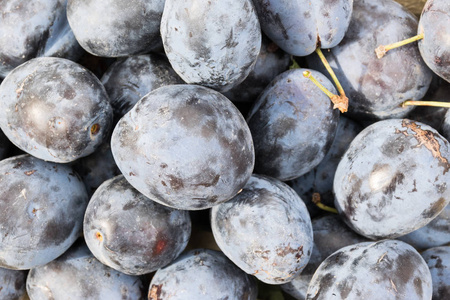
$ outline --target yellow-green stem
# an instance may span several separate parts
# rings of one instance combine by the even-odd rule
[[[336,86],[338,91],[341,96],[345,97],[345,92],[338,79],[328,62],[320,48],[319,47],[315,50],[323,64],[330,75]]]
[[[430,101],[424,101],[406,100],[408,101],[404,101],[401,105],[402,107],[411,106],[426,106],[439,107],[450,108],[450,102],[446,102]]]
[[[424,34],[422,33],[420,34],[415,36],[398,42],[392,44],[386,45],[380,45],[377,49],[376,47],[375,52],[377,56],[379,59],[381,58],[390,50],[403,46],[416,41],[420,40],[424,38]]]
[[[348,99],[343,101],[343,99],[337,95],[333,94],[316,79],[312,75],[310,71],[303,71],[303,76],[310,79],[318,88],[328,96],[334,105],[333,109],[338,109],[343,113],[347,111],[348,105]]]
[[[318,207],[323,210],[333,213],[338,214],[338,213],[337,209],[334,208],[326,205],[322,203],[321,202],[321,198],[319,193],[313,193],[312,198],[312,202]]]

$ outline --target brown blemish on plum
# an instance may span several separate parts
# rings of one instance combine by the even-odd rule
[[[200,186],[209,187],[214,186],[218,183],[220,176],[221,175],[216,175],[212,180],[211,182],[206,182],[202,183],[194,184],[194,186]]]
[[[287,246],[283,248],[278,248],[276,249],[277,253],[278,256],[282,256],[284,257],[289,254],[294,254],[298,262],[300,260],[304,253],[303,252],[303,246],[299,246],[298,248],[292,248],[289,243],[288,246]]]
[[[154,247],[153,252],[154,255],[158,255],[161,254],[166,247],[168,243],[167,240],[163,239],[159,239]]]
[[[35,170],[31,170],[29,171],[25,171],[24,174],[28,176],[29,176],[35,173],[37,171]]]
[[[402,122],[402,127],[409,129],[415,133],[414,137],[418,142],[416,148],[424,146],[432,153],[433,157],[439,159],[439,165],[444,168],[443,175],[450,170],[450,164],[447,159],[442,156],[440,149],[440,144],[436,138],[436,134],[428,130],[423,130],[419,124],[418,126],[415,122],[405,119]],[[395,133],[401,133],[405,135],[405,136],[409,136],[407,130],[401,131],[397,129]]]
[[[162,300],[162,298],[160,298],[163,284],[159,284],[161,285],[152,285],[148,295],[149,299],[154,300]]]
[[[169,183],[172,189],[177,190],[184,188],[184,184],[182,179],[173,175],[169,175],[167,176],[169,179]]]

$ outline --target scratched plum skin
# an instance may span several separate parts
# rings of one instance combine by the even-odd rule
[[[186,83],[202,85],[223,92],[228,90],[240,83],[247,77],[256,61],[261,45],[261,30],[252,0],[192,1],[166,0],[161,21],[161,35],[165,52],[173,68]]]
[[[114,158],[122,173],[132,186],[149,198],[162,204],[179,209],[190,210],[205,209],[230,199],[242,189],[250,177],[254,167],[254,154],[253,143],[250,131],[242,115],[226,97],[211,89],[195,85],[171,85],[158,88],[145,96],[120,120],[113,131],[111,147]]]
[[[450,191],[448,185],[450,178],[450,155],[448,141],[430,126],[406,119],[392,119],[377,122],[363,130],[352,142],[340,162],[336,171],[334,183],[335,205],[347,224],[359,233],[371,239],[394,238],[411,232],[431,222],[447,205],[450,199]]]
[[[412,247],[404,242],[392,240],[382,240],[377,242],[364,242],[344,247],[338,250],[329,256],[320,264],[309,285],[306,300],[342,299],[351,300],[369,299],[376,300],[406,299],[411,300],[430,300],[432,295],[432,281],[430,271],[426,263],[419,253]]]
[[[12,269],[23,270],[48,263],[62,254],[72,245],[82,232],[83,217],[88,201],[88,196],[83,183],[79,177],[69,166],[43,161],[27,154],[6,158],[0,162],[0,181],[2,185],[0,192],[0,241],[0,267]]]
[[[3,0],[0,4],[0,35],[0,78],[4,78],[12,69],[33,58],[45,56],[62,57],[74,60],[78,59],[83,53],[82,49],[76,40],[74,35],[69,26],[66,15],[66,0],[38,0],[32,1],[10,0]]]
[[[281,284],[293,280],[303,269],[309,261],[313,245],[313,234],[311,220],[305,204],[292,188],[277,179],[259,175],[253,175],[240,193],[231,200],[213,207],[211,211],[211,225],[213,234],[217,244],[226,256],[245,272],[268,284]]]
[[[314,52],[317,47],[329,49],[337,45],[343,38],[348,28],[353,8],[353,0],[315,1],[266,0],[256,0],[254,1],[262,29],[265,34],[285,51],[296,56],[305,56]]]
[[[123,176],[119,175],[103,183],[92,196],[86,211],[84,219],[84,237],[89,248],[98,260],[110,267],[129,275],[142,275],[155,271],[173,261],[185,248],[189,239],[191,231],[191,223],[188,211],[178,210],[164,206],[147,198],[132,187]]]
[[[159,28],[164,5],[164,0],[155,0],[151,1],[137,0],[126,1],[122,0],[69,0],[67,4],[67,18],[71,28],[79,44],[88,52],[94,55],[104,57],[119,57],[147,53],[160,45]]]
[[[206,300],[239,299],[246,300],[256,300],[257,296],[257,287],[256,280],[246,274],[236,266],[221,252],[207,249],[194,249],[184,253],[172,263],[156,272],[150,284],[148,295],[148,300],[158,300],[162,299],[181,300],[189,299]]]
[[[80,65],[67,59],[48,57],[38,57],[30,60],[11,71],[0,86],[0,127],[13,144],[22,150],[34,156],[44,160],[61,163],[71,162],[79,158],[93,153],[109,134],[112,124],[112,109],[109,103],[107,94],[101,82],[89,71]]]
[[[46,265],[33,268],[29,272],[26,283],[27,292],[31,300],[47,300],[52,299],[77,300],[81,299],[88,300],[108,299],[137,300],[145,299],[145,287],[140,277],[123,274],[99,262],[92,254],[80,238],[66,253]]]

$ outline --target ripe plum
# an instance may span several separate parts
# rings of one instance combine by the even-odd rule
[[[261,31],[258,19],[251,0],[237,0],[205,1],[201,2],[194,0],[166,0],[161,22],[161,34],[165,52],[173,68],[186,83],[203,85],[223,92],[242,82],[247,77],[256,61],[261,45]]]
[[[176,210],[152,201],[134,189],[123,176],[119,175],[103,183],[93,195],[86,210],[84,221],[84,237],[89,248],[97,259],[108,266],[129,275],[142,275],[155,271],[173,261],[184,249],[188,242],[191,230],[191,223],[188,211]]]
[[[227,257],[246,273],[253,275],[263,282],[270,284],[281,284],[293,280],[303,269],[309,261],[313,244],[313,235],[310,217],[305,205],[298,195],[286,184],[276,179],[259,175],[253,175],[240,193],[231,200],[213,207],[211,211],[211,227],[217,244]]]
[[[112,152],[119,169],[132,186],[149,198],[162,204],[180,209],[195,210],[208,208],[216,204],[229,200],[241,190],[250,177],[254,167],[254,152],[251,134],[244,118],[234,105],[223,95],[211,89],[195,85],[170,85],[158,88],[145,96],[119,121],[113,132],[111,143]]]
[[[443,246],[431,248],[421,253],[429,268],[431,273],[433,286],[433,299],[439,300],[440,299],[444,300],[446,299],[450,299],[450,246]]]
[[[409,233],[427,224],[437,216],[446,206],[450,200],[450,190],[448,186],[450,179],[450,152],[448,141],[444,138],[434,129],[425,124],[405,119],[392,119],[377,122],[363,130],[352,142],[340,162],[336,171],[334,183],[335,206],[344,218],[347,224],[359,233],[372,239],[393,238]]]

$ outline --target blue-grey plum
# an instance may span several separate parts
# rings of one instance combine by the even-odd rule
[[[188,83],[203,85],[223,92],[242,82],[247,77],[256,61],[261,45],[261,30],[252,0],[229,0],[200,2],[195,0],[180,1],[176,0],[166,0],[161,22],[161,34],[164,48],[171,65],[184,81]]]
[[[433,288],[432,300],[443,300],[450,299],[450,246],[442,246],[438,247],[431,248],[421,253],[429,268],[431,273]]]
[[[291,281],[285,284],[281,285],[282,290],[298,299],[304,300],[306,297],[308,286],[316,270],[319,266],[327,257],[343,247],[363,242],[369,241],[368,239],[355,233],[355,232],[344,223],[338,215],[326,215],[312,220],[314,243],[310,260],[303,271]]]
[[[164,206],[147,198],[132,187],[123,176],[119,175],[103,183],[92,196],[86,211],[84,219],[84,237],[89,248],[97,259],[108,266],[129,275],[142,275],[155,271],[173,261],[185,248],[189,240],[191,229],[190,215],[187,211],[178,210]]]
[[[148,300],[160,300],[164,299],[179,300],[193,299],[200,300],[214,300],[231,299],[256,300],[257,294],[257,288],[256,281],[237,267],[221,252],[207,249],[195,249],[181,255],[179,258],[167,266],[158,270],[155,274],[150,284],[148,295]]]
[[[401,240],[413,246],[419,251],[427,250],[427,249],[446,245],[450,245],[450,205],[447,205],[445,209],[435,218],[431,222],[424,226],[406,235],[398,237],[397,239]]]
[[[82,181],[76,173],[68,166],[43,161],[27,154],[6,158],[0,162],[0,180],[2,187],[0,194],[0,267],[22,270],[45,264],[55,259],[66,251],[82,233],[83,216],[88,202],[88,196]]]
[[[332,299],[336,298],[350,300],[370,299],[375,300],[405,299],[412,300],[430,300],[432,295],[432,281],[430,272],[426,263],[419,253],[412,247],[404,242],[391,240],[383,240],[376,242],[364,242],[342,248],[326,258],[320,265],[314,275],[309,285],[306,300],[313,300]]]
[[[77,159],[72,165],[73,168],[81,178],[84,183],[89,196],[89,198],[93,195],[96,189],[105,181],[121,174],[119,169],[116,164],[111,151],[110,140],[106,140],[97,148],[95,152],[87,156]]]
[[[363,130],[352,142],[339,164],[335,174],[334,185],[335,205],[347,224],[359,233],[372,239],[393,238],[407,234],[429,223],[446,207],[450,200],[450,190],[448,186],[450,179],[450,152],[448,141],[430,126],[406,119],[392,119],[377,122]]]
[[[146,53],[160,45],[159,28],[165,0],[155,0],[151,1],[139,0],[133,0],[129,1],[121,0],[68,0],[67,7],[67,17],[71,28],[79,44],[88,52],[96,56],[109,57],[118,57]]]
[[[251,71],[244,81],[230,90],[223,93],[227,98],[236,103],[246,102],[247,103],[253,103],[259,95],[270,82],[279,74],[287,70],[291,62],[291,59],[289,54],[285,52],[263,34],[261,48],[257,58],[256,62]]]
[[[284,181],[296,178],[310,171],[320,163],[330,148],[335,134],[339,117],[339,111],[334,109],[329,97],[314,85],[309,79],[304,77],[303,73],[307,69],[296,69],[282,72],[265,88],[254,104],[247,117],[247,121],[253,137],[255,152],[255,172],[273,177]],[[311,70],[312,75],[331,91],[336,92],[331,82],[323,75],[318,72]]]
[[[319,214],[319,210],[312,200],[313,193],[319,193],[321,197],[321,202],[329,206],[333,206],[334,204],[333,185],[334,175],[341,158],[344,154],[351,142],[362,129],[363,127],[354,121],[341,115],[339,118],[338,124],[334,140],[329,151],[322,161],[314,169],[300,177],[294,179],[288,183],[299,195],[304,201],[307,206],[311,216]]]
[[[44,56],[62,57],[74,60],[78,59],[83,53],[82,49],[77,42],[74,35],[69,26],[66,15],[67,0],[35,0],[31,1],[11,0],[2,0],[0,6],[0,78],[4,78],[12,69],[33,58]]]
[[[347,32],[341,43],[324,54],[342,85],[345,92],[349,99],[348,115],[359,120],[377,120],[391,118],[402,118],[413,109],[410,105],[405,108],[401,107],[401,103],[406,100],[421,100],[429,88],[432,77],[432,73],[426,65],[421,57],[417,44],[413,44],[390,51],[383,59],[378,59],[374,50],[378,45],[391,43],[393,39],[398,40],[414,35],[417,30],[418,22],[415,16],[394,0],[360,0],[354,2],[352,18]],[[324,72],[324,67],[316,55],[311,55],[307,57],[309,67]]]
[[[112,110],[105,90],[99,79],[90,72],[78,64],[69,60],[60,58],[41,57],[32,59],[11,71],[0,86],[0,127],[8,138],[20,149],[41,159],[56,162],[70,162],[92,153],[103,141],[109,134],[112,124]]]
[[[77,241],[77,243],[63,255],[55,260],[45,265],[33,268],[29,272],[26,283],[26,288],[30,299],[35,300],[104,300],[120,299],[125,300],[140,300],[145,299],[145,288],[140,277],[136,276],[127,275],[108,267],[97,260],[82,241]]]
[[[317,47],[324,48],[331,48],[337,45],[342,39],[347,31],[352,13],[353,4],[353,0],[340,0],[330,1],[326,0],[314,1],[266,0],[254,0],[255,5],[260,19],[261,27],[265,34],[285,51],[293,55],[300,56],[308,55],[315,51]]]
[[[132,186],[149,198],[162,204],[176,208],[189,210],[204,209],[232,198],[242,189],[250,177],[254,166],[254,152],[251,134],[243,116],[225,96],[211,89],[195,85],[170,85],[158,88],[145,96],[120,120],[113,131],[111,147],[114,158],[122,173]]]
[[[423,39],[418,42],[418,46],[423,59],[430,69],[435,73],[448,82],[450,82],[450,8],[450,2],[447,0],[428,0],[423,9],[418,26],[418,34],[424,34]]]
[[[26,291],[26,285],[27,271],[17,270],[13,270],[2,268],[0,268],[0,298],[3,300],[26,300],[28,299]]]
[[[126,113],[144,96],[151,91],[159,87],[166,85],[184,83],[181,79],[175,72],[167,60],[163,55],[155,54],[133,56],[119,59],[108,68],[102,77],[101,80],[108,94],[114,113],[114,117],[118,120]]]
[[[293,280],[303,269],[309,261],[313,244],[313,235],[311,221],[309,214],[304,203],[294,190],[284,183],[274,178],[258,175],[253,175],[244,188],[242,192],[229,201],[222,203],[211,208],[211,225],[215,240],[226,256],[245,272],[268,284],[281,284]]]

